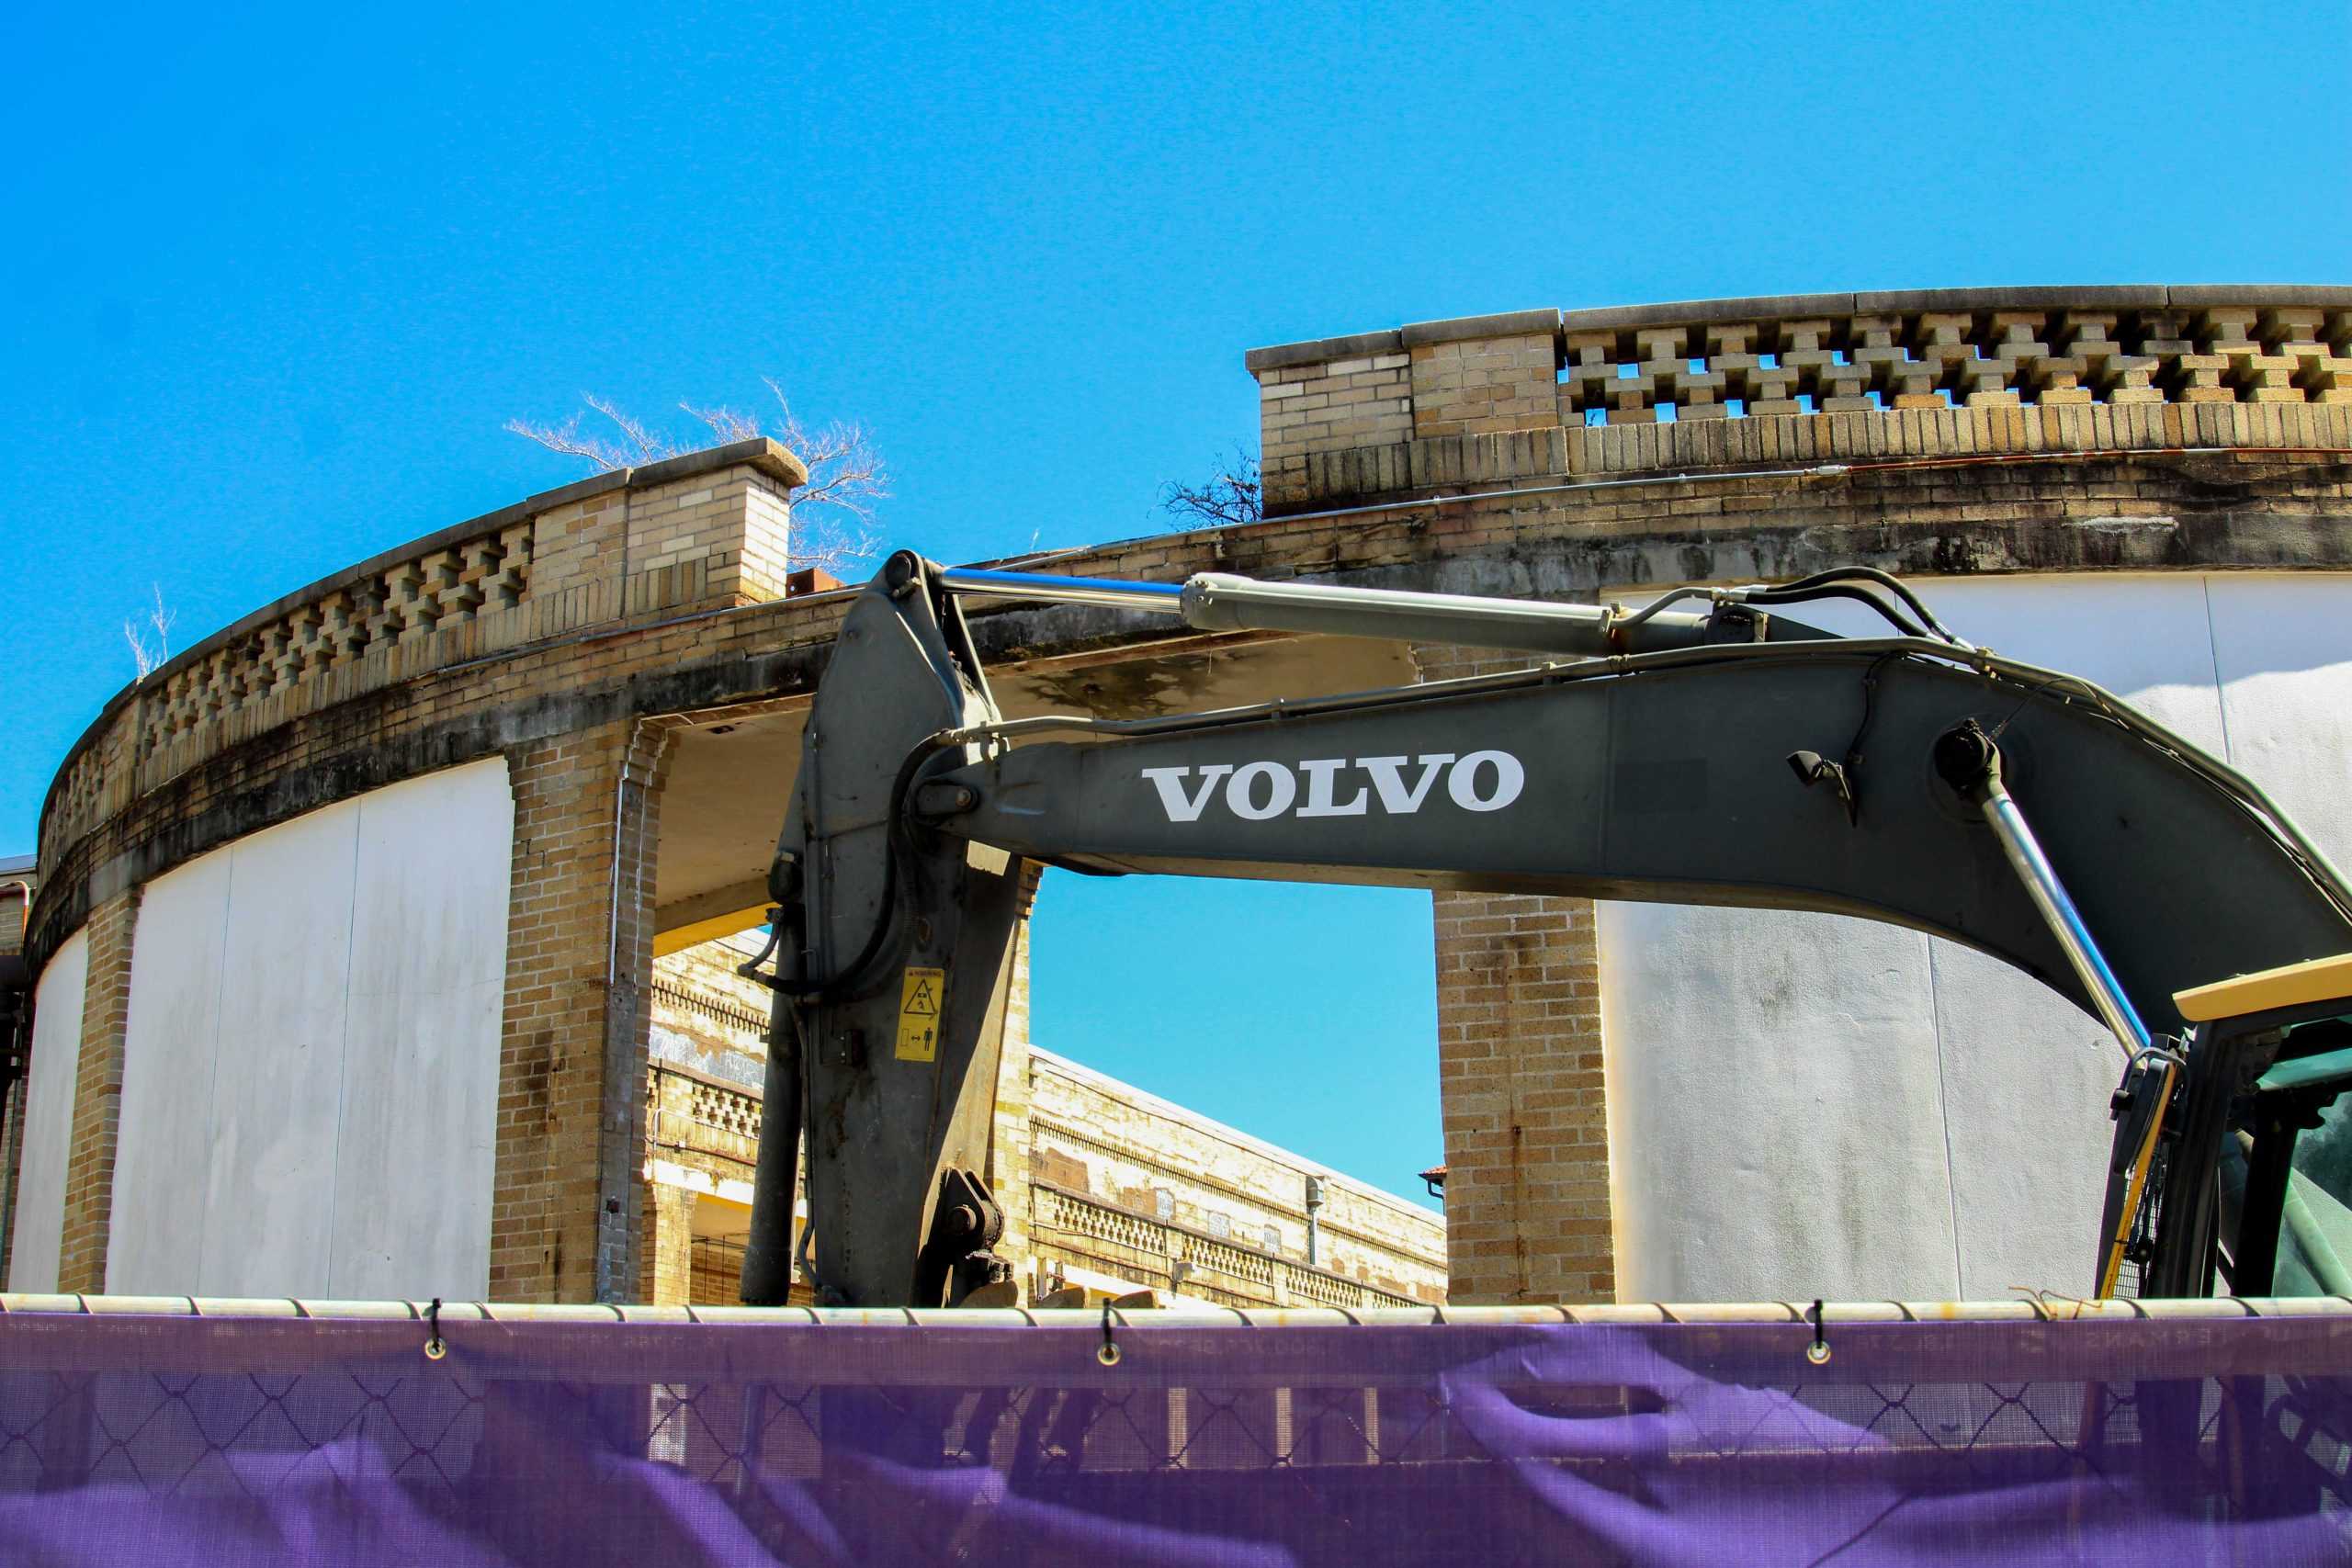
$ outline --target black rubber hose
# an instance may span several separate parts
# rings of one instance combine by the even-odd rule
[[[1862,588],[1831,581],[1810,586],[1793,585],[1771,590],[1751,591],[1745,595],[1745,603],[1770,605],[1807,603],[1832,598],[1849,599],[1869,605],[1905,636],[1921,638],[1928,637],[1925,629],[1886,601]]]
[[[775,981],[774,988],[788,996],[825,999],[842,995],[864,972],[879,952],[895,914],[900,874],[910,869],[899,854],[899,840],[904,829],[904,805],[917,773],[929,758],[951,743],[944,731],[927,738],[910,751],[894,779],[887,824],[883,894],[872,928],[858,953],[833,976],[821,981]]]
[[[1961,640],[1945,627],[1922,599],[1911,589],[1894,575],[1875,568],[1856,565],[1830,569],[1781,586],[1775,592],[1813,587],[1833,582],[1860,581],[1883,587],[1897,595],[1927,626],[1946,639],[1956,643]]]

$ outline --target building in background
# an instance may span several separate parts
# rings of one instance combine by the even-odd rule
[[[1401,1306],[1443,1303],[1447,1278],[1443,1219],[1426,1210],[1028,1043],[1026,942],[1018,955],[1000,1083],[991,1188],[1008,1213],[1007,1254],[1031,1301],[1061,1291],[1091,1303],[1148,1292],[1157,1300],[1238,1306]],[[762,944],[749,934],[690,946],[654,960],[647,1104],[647,1246],[643,1298],[659,1303],[734,1303],[760,1127],[767,992],[735,972]],[[795,1280],[793,1301],[815,1299],[805,1273]],[[815,1274],[822,1276],[822,1237],[812,1246]]]

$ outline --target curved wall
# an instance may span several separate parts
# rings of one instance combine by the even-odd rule
[[[106,1289],[116,1293],[468,1299],[486,1294],[513,809],[503,760],[491,760],[379,789],[248,836],[160,876],[144,890],[134,939]]]
[[[1831,916],[1603,903],[1598,909],[1618,1257],[1623,1292],[1634,1300],[2005,1299],[2015,1286],[2086,1295],[2120,1052],[2101,1028],[2035,981],[1973,951],[1910,931]],[[2352,853],[2352,575],[2188,574],[1917,581],[1939,615],[1970,640],[2102,683],[2261,783],[2341,865]],[[2214,911],[2182,908],[2181,920],[2212,919]]]

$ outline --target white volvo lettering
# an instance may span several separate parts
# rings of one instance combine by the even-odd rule
[[[1303,760],[1295,766],[1272,761],[1143,768],[1138,773],[1153,785],[1169,821],[1197,823],[1221,790],[1227,809],[1244,821],[1265,821],[1288,814],[1303,818],[1368,816],[1375,797],[1383,813],[1398,816],[1417,815],[1443,779],[1447,797],[1460,809],[1480,813],[1498,811],[1517,802],[1525,789],[1525,768],[1514,754],[1499,750],[1485,750],[1458,757],[1453,753]],[[1360,771],[1370,783],[1341,778],[1351,769]],[[1302,803],[1298,773],[1306,775]],[[1408,763],[1418,765],[1408,777]]]
[[[1524,772],[1519,761],[1510,754],[1494,749],[1471,753],[1455,762],[1448,777],[1449,796],[1464,810],[1487,813],[1507,807],[1518,798],[1524,785]],[[1491,791],[1481,794],[1477,782],[1479,769],[1491,766],[1495,771],[1495,784]]]
[[[1357,764],[1371,773],[1385,810],[1393,815],[1408,815],[1417,813],[1442,771],[1454,761],[1454,753],[1431,753],[1419,755],[1422,771],[1408,791],[1403,782],[1401,771],[1408,759],[1403,756],[1360,758]]]
[[[1211,764],[1201,767],[1202,782],[1197,794],[1188,797],[1184,795],[1182,781],[1195,771],[1190,766],[1147,768],[1140,773],[1155,784],[1169,819],[1174,822],[1192,822],[1199,819],[1220,778],[1233,771],[1231,764]]]
[[[1287,812],[1296,794],[1296,781],[1288,769],[1272,761],[1258,761],[1243,766],[1234,773],[1226,791],[1227,804],[1236,816],[1250,820],[1265,820]],[[1268,784],[1267,797],[1262,805],[1251,801],[1253,787],[1261,779]]]
[[[1369,792],[1363,785],[1358,785],[1352,798],[1344,804],[1336,803],[1335,777],[1338,773],[1351,764],[1347,758],[1303,760],[1298,766],[1307,776],[1307,800],[1296,812],[1300,818],[1367,815]]]

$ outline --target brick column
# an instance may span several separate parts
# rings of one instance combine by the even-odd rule
[[[135,887],[94,908],[87,919],[88,962],[65,1185],[58,1288],[62,1292],[99,1293],[105,1290],[133,943],[141,890]]]
[[[1433,907],[1451,1301],[1460,1303],[1610,1301],[1615,1281],[1598,961],[1593,905],[1588,899],[1535,896],[1437,893]],[[1415,649],[1423,679],[1445,679],[1525,666],[1525,657],[1470,649],[1423,648]]]
[[[30,1030],[26,1027],[16,1047],[19,1056],[18,1071],[9,1084],[5,1103],[5,1153],[0,1153],[0,1160],[5,1160],[5,1177],[0,1177],[0,1280],[6,1280],[13,1256],[14,1219],[21,1170],[23,1127],[30,1065],[29,1048]]]
[[[1412,434],[1417,438],[1488,434],[1544,429],[1559,423],[1560,314],[1547,310],[1418,324],[1402,329],[1401,340],[1410,357]]]
[[[674,1305],[688,1303],[691,1295],[692,1225],[696,1195],[689,1190],[646,1180],[642,1189],[644,1238],[641,1272],[635,1299],[653,1304]]]
[[[515,810],[490,1289],[494,1301],[623,1301],[638,1293],[642,1277],[644,1103],[652,934],[651,901],[662,780],[666,772],[666,730],[623,722],[518,748],[508,754]]]

